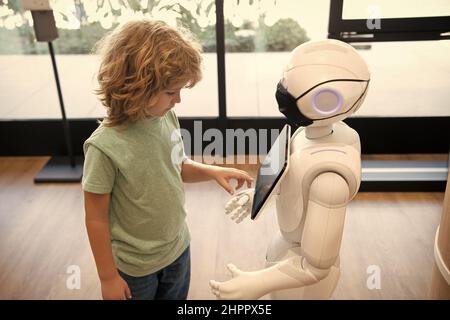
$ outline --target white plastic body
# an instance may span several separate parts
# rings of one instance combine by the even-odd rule
[[[340,250],[344,227],[347,205],[357,194],[361,179],[361,147],[358,133],[341,121],[351,115],[361,106],[367,93],[370,74],[367,65],[355,49],[348,44],[340,41],[330,39],[328,40],[304,43],[293,50],[284,71],[282,83],[292,97],[301,97],[296,104],[302,114],[314,121],[303,130],[297,130],[291,138],[289,168],[274,192],[276,200],[276,210],[279,228],[278,234],[274,236],[266,254],[266,268],[255,271],[240,271],[234,265],[230,268],[233,278],[224,282],[213,281],[211,285],[213,294],[220,299],[257,299],[269,293],[273,299],[327,299],[331,297],[339,279],[340,271]],[[327,93],[332,91],[342,98],[337,103],[338,108],[331,108],[336,101]],[[325,91],[324,99],[315,99]],[[332,110],[325,115],[322,108]]]
[[[333,134],[317,139],[308,139],[305,135],[306,131],[299,132],[293,139],[291,144],[290,169],[285,176],[280,186],[280,193],[277,198],[276,207],[278,222],[280,231],[273,239],[267,251],[266,266],[269,267],[296,256],[306,260],[312,267],[322,270],[327,276],[309,285],[301,286],[297,289],[291,289],[272,292],[272,299],[326,299],[331,297],[340,275],[339,254],[345,218],[346,205],[356,194],[360,184],[361,168],[359,135],[353,130],[341,121],[333,126]],[[322,200],[320,204],[310,197],[310,189],[314,181],[321,183],[317,179],[324,181],[335,178],[343,178],[346,184],[344,188],[348,187],[348,197],[338,206],[333,198],[336,193],[334,189],[338,186],[322,184],[315,192],[323,193],[318,197]],[[297,272],[304,272],[300,268]]]
[[[434,252],[435,262],[442,276],[445,280],[450,287],[450,271],[446,265],[443,258],[438,245],[439,233],[440,226],[438,226],[435,237],[434,250]]]
[[[52,10],[49,0],[20,0],[21,6],[22,6],[24,10],[37,11],[43,11]]]

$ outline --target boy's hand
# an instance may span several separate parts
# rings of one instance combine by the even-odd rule
[[[247,185],[250,189],[253,179],[247,172],[233,168],[226,168],[214,166],[210,172],[211,177],[215,179],[218,184],[222,186],[225,190],[231,194],[235,193],[234,192],[234,188],[230,185],[229,181],[232,179],[236,179],[238,182],[236,189],[241,188],[246,181]]]
[[[131,299],[131,292],[127,284],[123,278],[118,274],[113,277],[105,280],[101,280],[101,284],[102,298],[105,300],[126,300]]]

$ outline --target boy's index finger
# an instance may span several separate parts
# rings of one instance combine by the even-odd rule
[[[230,178],[233,178],[239,181],[242,180],[242,184],[245,180],[247,182],[247,186],[250,187],[251,187],[251,185],[254,180],[248,173],[242,170],[234,170]]]
[[[238,183],[236,189],[240,189],[241,188],[245,181],[244,179],[238,179]]]
[[[247,180],[253,181],[253,179],[248,173],[244,171],[240,171],[240,175],[242,176]]]
[[[254,180],[251,176],[246,173],[245,174],[245,179],[247,183],[248,188],[250,188]]]

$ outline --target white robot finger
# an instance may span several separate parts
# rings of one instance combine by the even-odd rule
[[[219,290],[219,287],[220,283],[214,280],[210,280],[209,283],[212,290]]]
[[[236,220],[236,223],[240,223],[241,222],[249,215],[250,211],[251,210],[248,210],[244,211],[242,215]]]
[[[232,210],[234,206],[235,207],[238,200],[238,197],[234,197],[226,203],[225,208],[227,210]]]
[[[241,196],[237,202],[238,205],[242,206],[246,204],[248,204],[246,203],[250,200],[249,199],[248,195],[244,195],[242,196]]]
[[[237,268],[234,264],[230,263],[227,266],[228,269],[231,273],[233,278],[239,275],[240,275],[241,271],[241,270]]]
[[[236,209],[235,209],[232,214],[231,217],[232,220],[236,220],[237,219],[244,213],[245,213],[245,208],[240,207]]]
[[[234,211],[236,209],[236,205],[231,205],[227,207],[225,207],[225,214],[227,214],[227,215]]]

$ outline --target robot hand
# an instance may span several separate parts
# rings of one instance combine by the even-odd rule
[[[259,271],[251,272],[246,272],[239,269],[234,264],[228,264],[227,267],[232,275],[232,279],[222,282],[218,282],[214,280],[210,280],[210,284],[211,292],[215,295],[217,299],[224,300],[253,300],[259,298],[265,294],[261,287],[262,276]]]
[[[233,220],[237,223],[239,223],[251,212],[254,192],[255,190],[254,188],[250,188],[242,191],[238,193],[232,198],[227,203],[225,207],[225,213],[230,215],[232,220]]]

